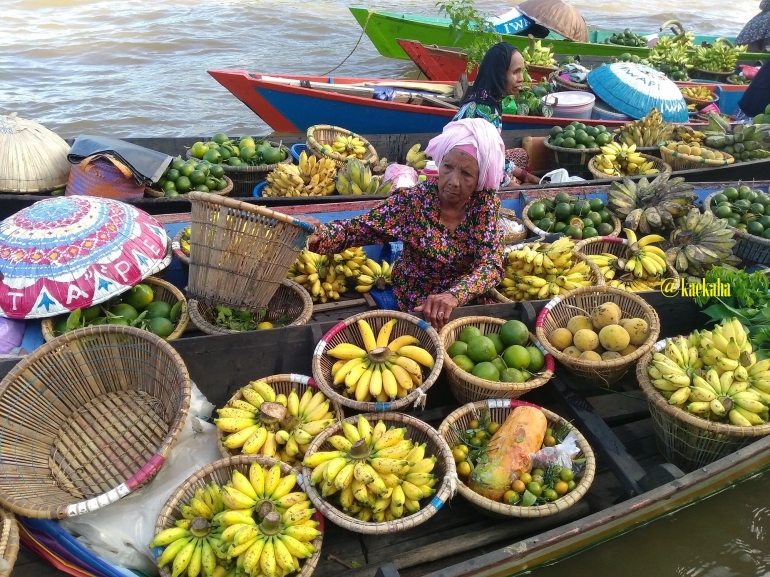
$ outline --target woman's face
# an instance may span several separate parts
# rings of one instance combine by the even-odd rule
[[[444,157],[439,168],[438,188],[439,198],[442,204],[457,205],[464,205],[475,191],[478,182],[479,172],[478,164],[475,158],[462,150],[451,149]]]
[[[510,64],[506,74],[506,94],[515,96],[519,93],[524,81],[524,75],[525,63],[522,54],[516,50],[512,55]]]

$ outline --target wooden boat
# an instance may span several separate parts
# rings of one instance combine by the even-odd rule
[[[468,46],[473,41],[473,33],[465,32],[458,36],[449,29],[450,19],[437,17],[413,15],[393,12],[371,10],[361,7],[350,7],[350,11],[380,54],[387,57],[402,59],[409,57],[396,40],[401,39],[415,40],[425,44],[462,47]],[[598,34],[589,43],[567,41],[549,37],[547,42],[553,44],[555,54],[588,56],[617,57],[625,53],[643,57],[649,54],[650,49],[642,47],[629,47],[600,43],[605,39]],[[526,36],[502,34],[503,41],[508,42],[521,49],[527,48],[528,40]],[[766,60],[768,53],[747,53],[742,56],[742,61]],[[695,44],[699,45],[703,41],[714,41],[715,37],[696,37]],[[608,32],[606,38],[613,33]]]

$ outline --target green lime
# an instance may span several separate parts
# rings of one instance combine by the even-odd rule
[[[227,160],[228,165],[233,166],[238,166],[243,165],[243,161],[240,158],[236,157],[232,157]]]
[[[560,126],[554,126],[551,130],[549,134],[550,134],[550,136],[554,138],[563,132],[563,128]]]
[[[500,382],[515,383],[522,383],[526,381],[526,377],[522,372],[517,369],[513,368],[507,368],[500,372]]]
[[[220,191],[228,187],[228,183],[224,178],[217,180],[216,189],[218,191]]]
[[[529,339],[529,332],[525,324],[517,320],[508,320],[501,328],[499,333],[503,343],[508,347],[515,345],[525,346]]]
[[[552,144],[557,147],[564,147],[564,138],[560,136],[552,140]]]
[[[766,228],[770,227],[770,215],[762,215],[758,220],[763,227]]]
[[[546,212],[545,205],[541,202],[534,202],[529,208],[527,214],[528,218],[534,222],[539,220],[545,217]]]
[[[108,319],[107,320],[107,324],[111,324],[118,325],[129,326],[131,322],[127,319],[122,317],[112,317]]]
[[[729,201],[728,200],[725,194],[720,193],[716,195],[713,198],[711,203],[718,206],[721,203]]]
[[[487,333],[486,337],[494,343],[496,352],[498,355],[506,348],[499,334],[495,333]]]
[[[602,219],[601,215],[592,208],[591,212],[588,213],[585,220],[590,221],[591,225],[597,226],[602,223]]]
[[[557,500],[559,496],[555,490],[553,489],[547,489],[543,491],[543,496],[547,501],[551,502]]]
[[[194,185],[205,184],[206,176],[204,172],[200,170],[194,170],[189,176],[190,182]]]
[[[534,481],[533,481],[528,484],[527,485],[527,491],[528,491],[537,497],[541,496],[542,492],[542,488],[540,484]]]
[[[123,295],[122,301],[137,310],[140,310],[146,307],[153,302],[154,296],[153,288],[146,284],[138,284],[130,289],[128,292]]]
[[[572,239],[576,239],[578,240],[582,239],[583,235],[583,231],[579,228],[571,225],[565,228],[563,232],[564,235]]]
[[[573,197],[567,193],[563,192],[559,192],[554,198],[555,203],[570,203],[573,199]]]
[[[597,229],[591,226],[588,226],[583,229],[582,234],[582,238],[585,239],[591,238],[599,236],[598,231]]]
[[[563,222],[557,222],[554,227],[553,233],[559,233],[563,232],[564,228],[566,228],[567,224]]]
[[[475,363],[471,359],[465,355],[459,355],[451,359],[460,369],[470,373],[473,369],[475,367]]]
[[[590,137],[594,137],[598,136],[599,132],[598,128],[597,128],[593,126],[590,126],[586,128],[586,132]]]
[[[481,330],[476,327],[472,326],[466,326],[460,333],[459,340],[467,344],[475,338],[482,336]]]
[[[190,153],[193,157],[198,158],[203,158],[204,154],[208,151],[208,147],[202,142],[197,142],[190,148]],[[172,161],[172,167],[179,169],[179,166],[173,165],[174,161]]]
[[[530,357],[530,363],[526,370],[532,373],[536,373],[540,371],[544,368],[545,362],[544,356],[540,349],[535,346],[529,346],[525,348],[528,352]]]
[[[604,146],[610,144],[612,141],[612,135],[606,132],[602,132],[596,136],[595,141],[598,146]]]
[[[726,206],[722,206],[717,208],[713,211],[715,216],[719,218],[729,218],[732,216],[732,212],[730,208]]]
[[[569,218],[572,213],[572,207],[567,202],[561,202],[557,204],[554,210],[554,216],[557,221],[565,221]]]
[[[176,182],[176,190],[181,193],[185,193],[190,191],[192,187],[192,184],[189,178],[185,176],[181,176]]]
[[[588,139],[588,134],[583,130],[579,130],[577,131],[576,132],[575,139],[578,144],[586,144],[586,143]]]
[[[209,172],[209,175],[215,178],[220,179],[224,177],[225,172],[224,168],[220,165],[211,165]]]
[[[180,171],[177,169],[172,168],[167,172],[165,177],[167,181],[176,181],[181,175]]]
[[[133,322],[138,317],[138,313],[136,309],[129,304],[125,303],[119,303],[109,311],[114,315],[118,317],[122,317],[124,319],[129,323]]]
[[[169,190],[164,193],[164,197],[167,198],[177,198],[181,195],[175,190]]]
[[[611,224],[603,222],[596,227],[596,231],[599,236],[611,236],[613,231],[613,227]]]
[[[169,314],[169,318],[172,322],[176,323],[178,321],[181,311],[182,301],[177,301],[172,307]]]
[[[178,156],[172,160],[170,164],[170,169],[175,169],[177,170],[183,166],[185,161],[180,157],[182,156]]]
[[[514,345],[507,348],[503,353],[502,357],[508,367],[519,369],[527,369],[531,361],[529,353],[525,347],[518,345]]]
[[[213,164],[219,164],[222,160],[222,156],[218,150],[209,150],[204,154],[203,159],[212,163]]]
[[[216,190],[219,184],[219,180],[216,179],[212,177],[207,177],[204,183],[203,184],[210,190]]]
[[[497,356],[495,345],[489,338],[482,336],[471,339],[467,344],[467,356],[471,358],[476,363],[481,363],[485,361],[490,361]]]
[[[565,138],[562,144],[563,148],[575,148],[577,144],[576,140],[574,138],[568,137],[569,138]]]
[[[221,161],[225,161],[229,159],[230,157],[235,156],[237,156],[233,154],[233,150],[227,146],[221,146],[218,151],[221,157]]]
[[[174,324],[166,318],[160,317],[152,318],[147,325],[147,330],[162,338],[168,337],[174,330]]]
[[[459,355],[466,355],[467,349],[467,344],[462,341],[456,341],[447,349],[447,353],[449,357],[453,359],[455,357]]]
[[[574,148],[577,150],[583,150],[587,149],[587,147],[586,145],[582,143],[577,143]]]
[[[206,161],[202,161],[202,162],[195,164],[195,170],[197,171],[201,171],[206,175],[208,175],[212,166],[216,166]]]
[[[279,148],[275,147],[268,147],[262,149],[262,157],[263,161],[267,164],[275,164],[280,162],[282,158],[281,152]]]
[[[579,200],[573,205],[572,213],[578,216],[583,217],[587,216],[591,209],[588,201],[584,200]]]
[[[597,125],[596,127],[599,132],[602,133],[607,133],[607,130],[605,126],[603,125]]]
[[[550,232],[554,224],[552,219],[548,218],[544,218],[536,222],[537,227],[541,230],[548,232]]]
[[[171,305],[169,303],[162,301],[154,301],[147,305],[146,310],[147,313],[146,318],[150,319],[159,317],[170,318]]]
[[[610,213],[605,209],[603,209],[599,211],[600,215],[603,223],[611,223],[612,219]]]
[[[503,371],[507,370],[507,367],[503,360],[499,357],[496,357],[490,361],[495,367],[498,371],[501,375]]]
[[[215,134],[212,138],[212,141],[217,143],[218,144],[223,144],[229,142],[230,140],[225,133],[220,133]]]
[[[195,169],[195,167],[193,163],[185,163],[183,166],[178,169],[181,176],[189,177]]]
[[[770,228],[769,228],[765,230],[764,231],[761,236],[766,239],[770,238]]]
[[[499,382],[499,372],[495,365],[490,362],[481,362],[472,369],[471,374],[481,379],[492,381]]]
[[[728,187],[721,192],[729,201],[733,201],[738,200],[739,196],[738,190],[733,187]]]
[[[200,192],[210,192],[210,189],[204,184],[199,184],[194,187],[194,190]]]
[[[750,234],[760,236],[764,233],[764,228],[760,222],[753,221],[748,223],[746,227],[746,231]]]
[[[520,501],[519,505],[523,507],[527,507],[531,506],[535,504],[537,500],[537,496],[527,490],[525,490]]]
[[[753,214],[758,215],[763,215],[765,211],[765,207],[762,203],[755,202],[751,204],[750,209]]]
[[[176,186],[175,182],[171,181],[168,181],[163,184],[162,188],[164,192],[168,194],[170,192],[176,192]]]
[[[594,198],[589,200],[589,206],[591,211],[599,213],[600,211],[604,210],[605,206],[604,202],[599,198]]]

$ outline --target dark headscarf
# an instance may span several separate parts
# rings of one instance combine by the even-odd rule
[[[466,93],[462,101],[462,105],[472,102],[489,106],[500,115],[502,111],[502,101],[506,95],[506,76],[513,54],[519,50],[509,43],[501,42],[491,47],[485,55],[479,67],[476,80]]]

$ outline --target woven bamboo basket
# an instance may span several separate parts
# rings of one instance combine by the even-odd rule
[[[307,150],[312,153],[318,158],[328,157],[333,160],[338,168],[344,168],[347,164],[347,158],[335,152],[331,146],[337,135],[356,137],[363,141],[367,150],[364,156],[360,161],[366,166],[372,165],[378,163],[378,156],[376,151],[372,145],[365,139],[359,135],[346,129],[329,125],[315,125],[309,127],[307,131]]]
[[[181,504],[187,503],[194,496],[196,488],[203,488],[211,482],[224,486],[231,479],[233,472],[237,470],[248,477],[251,464],[257,462],[264,468],[272,468],[276,463],[280,463],[282,476],[298,473],[298,471],[274,459],[256,455],[239,455],[222,459],[205,466],[185,480],[168,499],[161,510],[156,522],[154,534],[174,526],[176,521],[182,518],[179,508]],[[299,577],[309,577],[313,572],[320,559],[323,534],[312,542],[316,552],[310,557],[300,561],[300,570],[295,575]],[[172,573],[171,563],[159,569],[161,577],[170,577]],[[320,524],[318,529],[323,532],[323,518],[317,514],[313,516]],[[299,488],[295,487],[292,491],[298,491],[302,486],[302,482],[298,477],[298,484]],[[163,548],[157,548],[157,556],[162,552]]]
[[[536,226],[528,216],[528,213],[530,206],[540,199],[535,199],[527,204],[522,211],[522,219],[526,227],[535,235],[544,237],[554,233],[540,229]],[[611,222],[613,226],[613,230],[611,236],[617,236],[621,230],[621,223],[619,219],[610,213]]]
[[[268,304],[265,312],[264,321],[273,323],[285,315],[291,322],[286,326],[296,326],[306,324],[312,316],[313,310],[312,300],[308,292],[296,282],[284,278],[280,288],[273,296]],[[206,334],[215,335],[240,334],[241,331],[223,328],[215,325],[215,307],[192,299],[189,304],[190,314],[193,324]]]
[[[672,167],[660,158],[651,155],[640,153],[640,156],[646,160],[653,162],[653,168],[658,170],[661,173],[672,173]],[[596,180],[613,179],[620,179],[625,177],[609,175],[598,169],[596,162],[597,157],[596,156],[590,160],[588,166],[589,171]]]
[[[421,509],[412,515],[404,511],[404,516],[397,520],[379,523],[375,522],[364,522],[347,515],[335,506],[324,499],[316,488],[308,483],[304,488],[317,510],[326,518],[336,525],[353,532],[372,535],[393,533],[415,527],[430,519],[456,492],[457,476],[451,451],[445,440],[440,436],[436,430],[417,418],[401,413],[386,412],[388,413],[371,413],[362,415],[374,426],[380,420],[388,427],[403,427],[407,429],[404,439],[410,439],[416,444],[426,443],[425,457],[436,456],[437,460],[431,473],[439,479],[439,484],[434,487],[436,491],[435,496],[420,501]],[[330,451],[335,449],[326,440],[335,434],[342,434],[342,421],[323,430],[311,443],[305,456],[309,456],[320,451]],[[312,471],[303,465],[302,473],[303,479],[310,479]],[[359,416],[352,416],[343,421],[355,425]]]
[[[188,308],[188,304],[182,292],[176,287],[170,283],[161,279],[153,277],[148,277],[141,282],[148,285],[152,288],[154,295],[154,300],[159,300],[171,304],[172,306],[178,302],[182,303],[178,319],[173,332],[164,340],[174,340],[180,338],[184,332],[190,319],[190,312]],[[42,321],[41,326],[42,334],[45,341],[49,342],[56,338],[54,329],[55,325],[55,318],[47,318]]]
[[[581,260],[587,263],[591,271],[591,279],[594,286],[602,286],[606,283],[604,277],[599,267],[585,255],[577,252],[573,249],[573,260]],[[510,299],[496,288],[489,290],[489,294],[498,302],[507,303],[517,302]],[[504,248],[506,256],[510,252],[521,248],[527,244],[521,244]]]
[[[629,244],[628,239],[607,236],[605,237],[597,237],[583,240],[577,243],[574,250],[578,253],[586,256],[593,255],[598,255],[604,253],[610,253],[619,257],[625,258],[627,248]],[[662,280],[666,285],[666,290],[668,294],[678,291],[680,286],[680,276],[676,270],[667,263],[666,273]],[[653,292],[653,288],[648,291],[639,291],[642,292]]]
[[[7,511],[0,509],[0,556],[7,564],[6,570],[0,570],[0,577],[9,577],[11,574],[18,555],[20,541],[18,523],[14,515]]]
[[[530,333],[528,342],[523,346],[535,346],[542,351],[545,357],[545,365],[543,370],[527,382],[519,383],[497,382],[479,378],[461,369],[446,353],[446,349],[457,340],[461,331],[468,326],[478,327],[483,334],[498,330],[507,321],[493,317],[471,316],[457,319],[445,325],[439,335],[445,352],[443,364],[452,394],[460,404],[469,403],[486,399],[516,399],[527,392],[544,385],[552,378],[555,366],[553,357],[541,347],[535,335]]]
[[[182,251],[180,242],[185,229],[182,228],[173,236],[172,241],[172,248],[173,254],[181,263],[184,269],[187,270],[189,269],[189,256]]]
[[[759,439],[770,434],[770,423],[751,427],[742,427],[724,423],[709,421],[672,405],[653,385],[647,371],[654,352],[661,352],[666,346],[665,340],[656,343],[637,363],[636,371],[637,379],[647,398],[653,422],[658,448],[667,460],[685,472],[690,472],[714,462]]]
[[[597,147],[589,149],[587,148],[582,150],[555,146],[551,143],[551,136],[546,136],[543,142],[544,146],[548,149],[554,168],[562,168],[567,170],[570,175],[583,177],[588,175],[588,166],[590,161],[595,155],[600,153],[601,149]]]
[[[318,387],[314,379],[308,376],[295,374],[280,374],[257,379],[268,383],[276,392],[276,394],[283,394],[287,396],[291,393],[292,389],[296,390],[301,399],[306,390],[318,391]],[[229,449],[222,444],[222,440],[224,436],[223,432],[217,428],[217,443],[220,454],[225,458],[242,454],[239,450],[235,450]],[[329,399],[330,404],[329,409],[335,416],[338,422],[344,419],[344,412],[342,407],[335,399]],[[239,388],[225,406],[230,406],[230,402],[243,400],[243,396]]]
[[[742,230],[732,227],[728,227],[733,231],[736,242],[732,250],[733,254],[746,261],[763,265],[770,265],[770,239],[765,239]],[[703,212],[712,212],[711,207],[714,197],[720,192],[714,192],[703,201],[702,208]]]
[[[663,161],[672,167],[673,170],[688,170],[709,167],[724,166],[729,164],[733,164],[735,160],[733,156],[723,151],[718,151],[722,153],[725,158],[721,160],[709,160],[699,157],[681,154],[673,151],[662,145],[659,148]],[[710,150],[713,152],[717,152],[716,150],[705,147],[699,147],[703,150]]]
[[[589,86],[584,83],[576,83],[561,78],[557,69],[548,77],[548,81],[553,84],[557,92],[568,91],[589,91]]]
[[[719,99],[718,95],[712,91],[711,98],[707,100],[705,99],[699,99],[686,96],[683,93],[683,97],[686,103],[690,104],[694,104],[697,106],[705,106],[709,104],[716,103]]]
[[[189,298],[213,305],[220,304],[259,313],[266,309],[315,227],[304,221],[262,207],[207,193],[191,192],[188,196],[192,203],[189,278],[187,291]]]
[[[444,352],[438,332],[425,321],[403,312],[386,310],[377,310],[360,313],[348,318],[336,325],[325,334],[316,346],[312,362],[312,373],[319,387],[327,397],[337,400],[342,405],[359,411],[380,412],[401,410],[412,404],[424,404],[427,390],[437,381],[443,364]],[[392,319],[398,320],[391,333],[391,341],[402,335],[412,335],[420,341],[417,345],[425,349],[433,356],[435,363],[421,386],[412,389],[407,396],[386,402],[362,402],[346,397],[336,390],[331,375],[331,369],[336,360],[324,353],[342,343],[351,343],[364,348],[363,340],[357,325],[358,319],[364,319],[369,323],[375,335],[385,323]]]
[[[527,228],[522,220],[517,217],[514,210],[501,208],[498,220],[498,225],[502,238],[504,244],[508,244],[524,240],[528,235]],[[517,225],[523,229],[519,231],[514,229],[514,225]]]
[[[128,326],[100,325],[69,332],[47,343],[20,361],[0,383],[0,412],[3,446],[9,448],[0,464],[0,504],[14,513],[35,518],[59,519],[92,511],[115,501],[135,490],[154,477],[173,447],[184,424],[190,404],[191,386],[189,375],[180,355],[164,340],[149,332]]]
[[[580,453],[578,458],[586,458],[585,468],[575,488],[570,492],[553,502],[542,505],[527,507],[510,505],[488,499],[473,491],[458,477],[458,492],[483,514],[498,518],[510,517],[529,518],[537,518],[549,516],[566,510],[579,501],[590,488],[596,472],[596,458],[588,442],[576,428],[571,427],[576,437]],[[455,410],[440,424],[439,433],[451,448],[460,443],[460,439],[452,428],[461,431],[468,429],[471,420],[480,418],[482,411],[489,410],[490,420],[502,424],[517,406],[530,406],[538,408],[544,413],[550,427],[559,424],[571,425],[570,423],[558,415],[541,407],[513,399],[490,399],[467,404]]]
[[[558,71],[558,68],[555,66],[549,66],[527,65],[526,70],[531,77],[533,74],[538,75],[543,78],[549,78],[550,75]]]
[[[212,193],[222,196],[228,196],[233,189],[233,180],[226,176],[224,178],[227,183],[227,185],[224,189],[216,191],[212,191]],[[160,190],[154,189],[146,185],[145,190],[145,194],[151,197],[160,198],[165,198],[165,192]],[[189,193],[180,193],[180,196],[184,196]]]
[[[650,351],[660,334],[660,323],[659,318],[653,307],[637,295],[623,290],[604,286],[582,287],[556,297],[548,303],[538,316],[536,327],[536,334],[542,346],[571,373],[587,382],[607,386],[616,382],[645,354]],[[578,314],[589,314],[593,308],[607,302],[615,302],[622,311],[622,318],[642,318],[647,322],[650,333],[646,341],[631,354],[615,359],[599,361],[590,361],[573,358],[556,349],[548,340],[548,336],[557,328],[565,328],[570,318]]]

